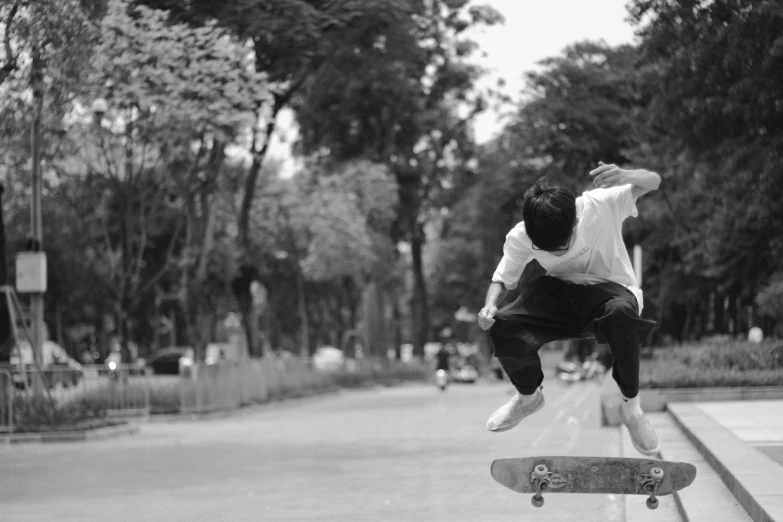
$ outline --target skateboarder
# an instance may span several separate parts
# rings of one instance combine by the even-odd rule
[[[638,397],[640,344],[655,323],[641,318],[643,298],[621,234],[622,221],[629,216],[637,216],[636,201],[638,197],[659,187],[660,175],[647,170],[628,170],[601,163],[591,172],[594,188],[578,197],[565,185],[547,177],[541,178],[524,194],[523,219],[507,234],[502,258],[492,278],[484,306],[477,317],[480,327],[489,331],[496,356],[518,393],[490,417],[486,428],[495,432],[510,430],[527,416],[537,412],[545,403],[541,388],[543,376],[538,350],[543,344],[560,339],[595,337],[599,343],[608,343],[615,360],[612,375],[624,396],[619,415],[629,429],[635,448],[646,456],[658,453],[658,438],[640,407]],[[535,277],[521,286],[519,298],[498,310],[497,306],[509,290],[514,289],[525,267],[535,259],[546,271],[546,275]]]

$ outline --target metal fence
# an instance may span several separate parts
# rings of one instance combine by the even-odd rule
[[[103,365],[83,365],[79,368],[66,366],[46,366],[40,373],[32,366],[0,365],[0,433],[10,433],[34,417],[41,419],[41,408],[53,401],[55,407],[49,409],[61,411],[71,406],[105,412],[109,416],[132,417],[147,416],[151,413],[197,413],[221,409],[233,409],[249,404],[302,395],[335,386],[330,374],[314,371],[310,362],[293,359],[249,359],[241,361],[225,361],[218,364],[201,363],[181,366],[179,375],[155,375],[129,365],[122,365],[113,370]],[[35,398],[35,380],[40,378],[42,402]]]
[[[313,371],[309,362],[298,359],[273,360],[269,359],[250,359],[242,361],[231,361],[213,365],[197,364],[183,369],[183,379],[179,386],[179,399],[181,413],[195,413],[219,409],[235,408],[248,404],[265,402],[269,400],[292,396],[297,396],[332,386],[332,380],[328,375]]]
[[[14,428],[13,419],[13,383],[11,373],[6,369],[0,367],[0,433],[12,433]]]
[[[130,365],[120,366],[113,370],[101,365],[74,367],[66,365],[46,366],[40,372],[33,366],[5,365],[0,368],[0,431],[13,432],[19,424],[18,420],[32,417],[41,418],[43,408],[48,408],[50,417],[59,415],[70,407],[98,410],[109,416],[124,417],[147,416],[150,412],[150,375]],[[36,380],[40,380],[40,397],[47,402],[35,401]]]

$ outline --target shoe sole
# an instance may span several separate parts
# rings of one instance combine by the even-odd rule
[[[634,436],[630,436],[631,442],[635,449],[640,453],[646,456],[657,456],[660,452],[660,442],[653,450],[645,450],[639,447],[633,437]],[[622,411],[622,407],[620,407],[619,412],[620,419],[623,424],[628,430],[630,435],[630,431],[629,422],[626,422]]]
[[[497,433],[504,432],[512,429],[517,426],[520,422],[529,416],[535,413],[544,407],[545,403],[545,399],[542,394],[540,403],[538,406],[531,410],[514,423],[509,425],[505,425],[494,429],[487,428],[490,432]]]

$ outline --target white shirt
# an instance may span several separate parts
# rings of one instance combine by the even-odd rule
[[[631,191],[633,185],[591,190],[576,198],[576,206],[578,222],[574,240],[566,253],[559,257],[542,250],[534,250],[525,229],[524,222],[520,222],[507,234],[504,249],[504,254],[493,276],[491,281],[503,283],[507,289],[514,289],[526,265],[533,259],[537,260],[550,276],[575,284],[591,285],[611,281],[626,287],[636,298],[641,312],[643,305],[643,298],[626,248],[622,238],[622,223],[626,217],[638,215],[634,198]]]

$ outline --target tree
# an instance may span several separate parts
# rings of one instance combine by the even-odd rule
[[[232,286],[246,326],[253,324],[251,283],[259,278],[257,259],[250,258],[251,242],[250,217],[260,175],[268,154],[270,141],[277,127],[277,117],[281,110],[290,106],[316,72],[341,48],[351,48],[355,43],[344,39],[345,33],[358,28],[378,31],[390,24],[397,24],[410,10],[411,0],[374,0],[359,2],[325,2],[321,0],[249,0],[239,3],[216,4],[202,0],[185,4],[168,0],[144,0],[144,4],[171,8],[173,20],[184,20],[194,25],[199,25],[212,18],[231,30],[242,41],[251,41],[255,52],[255,69],[267,75],[272,101],[269,105],[259,104],[255,111],[257,119],[249,148],[252,160],[243,184],[240,208],[238,212],[238,244],[243,256]],[[254,329],[247,327],[248,342],[252,349],[259,343],[254,337]]]
[[[385,166],[359,161],[328,168],[312,161],[306,169],[292,180],[269,182],[267,191],[258,201],[253,211],[254,247],[262,260],[266,251],[269,260],[262,264],[260,277],[269,290],[269,299],[279,305],[269,310],[269,314],[281,314],[295,306],[299,320],[297,329],[301,330],[299,352],[308,356],[315,341],[338,344],[348,330],[355,330],[357,326],[357,289],[364,286],[373,271],[390,272],[389,261],[394,248],[389,239],[388,230],[393,220],[396,203],[396,183]],[[282,305],[281,294],[295,294],[296,300],[287,299],[288,305]],[[285,317],[274,317],[277,323],[285,321]]]
[[[465,37],[465,30],[472,25],[499,23],[502,19],[498,13],[486,7],[469,6],[467,1],[447,2],[441,0],[412,5],[406,17],[379,27],[356,25],[340,36],[353,45],[339,47],[313,78],[306,95],[299,98],[296,108],[302,131],[302,149],[307,152],[325,151],[336,161],[363,156],[389,165],[397,178],[399,189],[399,209],[393,239],[410,242],[413,273],[413,295],[410,302],[413,325],[412,339],[417,354],[423,355],[423,346],[429,337],[428,300],[423,268],[424,226],[431,214],[431,203],[448,179],[463,167],[474,151],[468,123],[484,107],[485,99],[473,86],[482,71],[469,62],[476,45]]]
[[[185,24],[167,24],[168,14],[141,6],[129,10],[124,1],[112,0],[101,24],[101,39],[94,56],[89,86],[84,92],[85,106],[96,97],[105,96],[109,110],[100,118],[107,128],[81,121],[72,127],[73,154],[79,161],[63,161],[60,169],[71,174],[83,173],[96,184],[93,206],[96,223],[92,261],[97,264],[116,301],[121,337],[126,343],[129,312],[146,292],[154,291],[164,276],[175,268],[180,277],[176,287],[186,313],[190,336],[200,358],[214,323],[214,307],[210,300],[211,265],[216,262],[221,274],[231,274],[226,258],[214,249],[219,218],[221,177],[226,161],[226,148],[253,119],[254,109],[267,98],[264,76],[253,71],[247,50],[228,33],[213,23],[195,29]],[[151,274],[146,271],[149,251],[159,241],[166,241],[167,259]]]
[[[95,30],[89,15],[99,12],[101,1],[40,1],[15,0],[0,2],[0,93],[0,115],[2,139],[11,146],[0,152],[0,161],[7,167],[17,168],[29,158],[32,172],[32,191],[38,196],[41,190],[40,182],[41,150],[49,140],[46,131],[59,127],[59,118],[68,108],[68,97],[84,73],[84,57],[89,55]],[[33,248],[41,248],[39,212],[32,212],[31,235],[37,240],[29,242]],[[37,314],[44,313],[43,295],[34,300],[33,314],[36,319],[44,319]],[[5,318],[8,312],[4,301],[0,306],[0,313]],[[26,142],[18,139],[23,136],[30,136]],[[10,332],[2,332],[3,342]],[[36,348],[36,361],[41,358]]]
[[[780,175],[783,128],[780,106],[783,76],[783,14],[778,1],[720,1],[710,2],[687,2],[633,1],[629,7],[631,17],[639,26],[645,67],[653,96],[647,115],[657,137],[657,147],[650,147],[650,157],[656,157],[672,173],[665,181],[679,193],[670,203],[683,224],[675,242],[682,251],[687,271],[710,282],[709,297],[718,304],[714,312],[722,314],[724,302],[729,303],[731,321],[718,321],[716,329],[721,332],[731,323],[735,333],[744,315],[738,312],[746,305],[752,305],[759,289],[779,267],[778,259],[783,252],[783,216],[777,195],[783,191]]]

